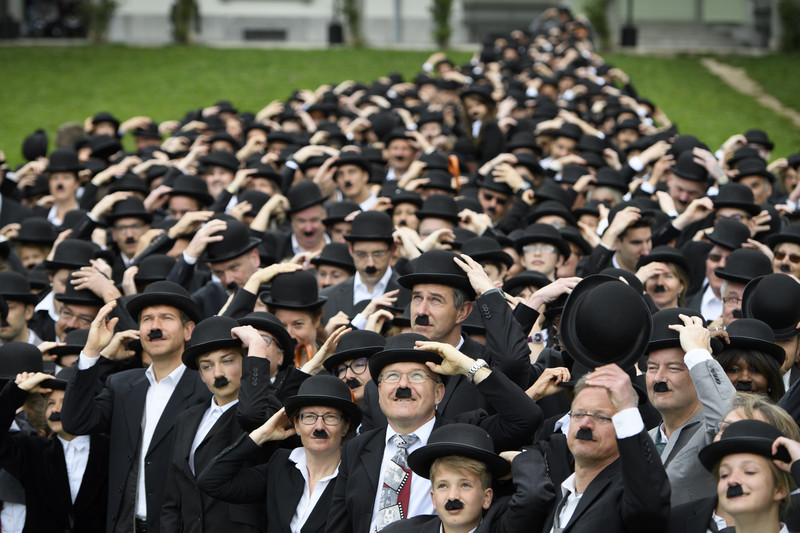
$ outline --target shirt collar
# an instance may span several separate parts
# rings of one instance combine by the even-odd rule
[[[390,265],[386,272],[378,282],[376,283],[375,288],[376,292],[379,288],[381,293],[385,292],[385,289],[388,285],[389,280],[392,274],[392,269]],[[359,272],[357,270],[354,276],[354,290],[360,288],[364,289],[367,293],[371,291],[368,291],[366,286],[363,282]]]
[[[181,364],[166,377],[162,378],[161,383],[165,383],[176,384],[181,378],[186,370],[186,366],[181,363]],[[154,386],[160,382],[156,381],[152,363],[146,370],[145,374],[151,386]]]
[[[434,417],[411,433],[417,436],[420,445],[426,445],[434,426],[436,419],[436,415]],[[386,444],[388,444],[393,436],[399,434],[388,424],[385,439]]]
[[[65,451],[69,447],[71,447],[78,452],[84,451],[88,449],[90,445],[90,436],[86,435],[77,436],[70,441],[68,441],[58,436],[58,438],[62,445]]]
[[[233,406],[237,404],[239,400],[237,399],[230,402],[222,406],[217,405],[214,395],[209,402],[211,403],[210,408],[212,412],[218,412],[220,415],[224,413]]]
[[[573,472],[570,476],[563,481],[561,485],[562,497],[565,498],[571,494],[577,495],[577,491],[575,483],[576,478],[576,474]]]
[[[307,459],[305,447],[299,447],[292,450],[289,456],[289,460],[295,463],[296,468],[304,474],[304,479],[307,471]],[[321,479],[318,482],[326,481],[335,478],[338,474],[339,467],[341,463],[340,461],[336,469],[332,474]]]

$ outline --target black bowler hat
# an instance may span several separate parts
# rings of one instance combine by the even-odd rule
[[[759,157],[757,158],[746,158],[741,160],[737,166],[738,174],[731,178],[733,181],[737,182],[744,177],[753,176],[758,176],[767,180],[771,183],[775,183],[776,179],[775,175],[768,171],[766,161],[765,161]]]
[[[533,174],[536,176],[541,176],[544,172],[540,164],[538,159],[536,155],[525,153],[518,153],[514,155],[517,161],[513,166],[522,166],[526,168]]]
[[[755,318],[768,324],[773,329],[776,340],[788,340],[800,334],[798,326],[800,322],[800,284],[793,277],[780,273],[772,273],[754,279],[747,284],[743,292],[741,305],[742,315],[746,318]]]
[[[136,127],[132,133],[134,137],[139,137],[151,139],[161,140],[162,136],[156,123],[151,121],[144,125],[144,127]]]
[[[369,360],[369,366],[371,375],[374,382],[378,385],[381,372],[387,366],[395,363],[404,362],[414,362],[424,364],[429,361],[438,364],[442,362],[441,356],[436,353],[425,350],[415,349],[415,341],[428,341],[429,339],[422,335],[414,333],[405,333],[391,337],[387,340],[383,349],[372,356]]]
[[[64,239],[55,249],[52,260],[45,260],[45,267],[51,270],[67,269],[75,270],[85,266],[90,266],[90,261],[98,256],[100,249],[97,245],[91,242],[77,239]]]
[[[423,154],[417,159],[421,162],[425,163],[425,171],[436,170],[447,171],[449,168],[449,161],[446,156],[437,152],[433,152],[429,154]]]
[[[48,166],[45,170],[46,173],[63,172],[71,172],[76,173],[86,167],[79,161],[77,152],[70,148],[63,147],[55,150],[50,154]]]
[[[579,229],[572,226],[566,226],[559,229],[560,236],[569,243],[572,243],[579,247],[584,255],[588,255],[592,252],[592,247],[583,237]]]
[[[726,456],[739,453],[749,453],[763,456],[770,460],[775,459],[789,463],[792,459],[784,446],[779,447],[777,453],[773,455],[772,448],[774,442],[778,437],[785,436],[778,428],[768,423],[754,419],[747,419],[735,422],[727,426],[720,439],[705,446],[699,453],[699,460],[707,470],[713,471],[715,465]]]
[[[145,257],[138,265],[138,271],[134,278],[134,283],[150,283],[165,280],[176,263],[175,259],[164,254],[155,254]]]
[[[787,159],[788,166],[796,170],[800,167],[800,152],[798,152],[788,156]]]
[[[87,329],[76,329],[68,333],[63,340],[67,344],[55,346],[48,351],[51,355],[55,355],[59,359],[64,356],[69,355],[79,355],[85,346],[88,338],[89,330]]]
[[[199,162],[206,167],[215,166],[221,167],[235,173],[240,168],[240,162],[233,153],[221,150],[217,150],[211,152],[207,155],[200,158]]]
[[[137,192],[145,196],[150,192],[147,181],[130,171],[128,171],[122,176],[114,181],[109,190],[111,192],[125,191],[126,192]]]
[[[169,196],[184,196],[196,199],[202,206],[210,206],[213,202],[213,197],[209,194],[207,184],[203,179],[197,177],[181,175],[177,177],[173,183]]]
[[[29,304],[35,304],[39,301],[38,296],[32,293],[28,279],[23,275],[19,273],[11,271],[0,272],[0,295],[7,300],[17,301]]]
[[[800,245],[800,223],[794,223],[785,227],[778,233],[771,235],[767,238],[767,245],[774,249],[778,244],[786,242],[792,243]],[[15,239],[19,241],[19,238]]]
[[[708,170],[694,161],[694,155],[691,149],[683,152],[678,156],[677,161],[670,169],[672,173],[681,178],[697,182],[708,183],[709,177]]]
[[[209,140],[209,146],[218,141],[222,141],[227,143],[233,151],[239,150],[240,146],[238,142],[235,138],[225,131],[218,131],[213,134]]]
[[[568,225],[576,225],[577,221],[571,211],[562,203],[554,200],[546,200],[536,204],[532,213],[528,216],[526,220],[529,224],[535,222],[545,216],[551,216],[553,215],[562,217]]]
[[[429,182],[419,185],[419,189],[430,189],[438,191],[445,191],[441,194],[455,194],[455,190],[452,185],[452,180],[453,176],[448,171],[438,170],[427,170],[423,176]]]
[[[528,149],[537,152],[541,152],[541,149],[536,142],[534,135],[528,131],[520,131],[513,134],[506,145],[506,150],[509,152],[519,149]]]
[[[568,192],[561,187],[558,182],[552,179],[545,179],[541,186],[536,190],[535,197],[538,199],[537,202],[541,202],[547,200],[554,200],[559,202],[570,208],[573,202]]]
[[[741,209],[754,216],[760,213],[761,207],[754,203],[754,198],[752,189],[744,185],[737,183],[730,183],[721,186],[718,195],[713,198],[713,203],[715,208],[728,207]]]
[[[247,190],[237,196],[240,203],[246,202],[250,203],[251,207],[244,215],[255,217],[261,209],[267,202],[270,198],[270,195],[259,190],[251,189],[252,190]]]
[[[786,355],[784,349],[775,342],[775,336],[771,327],[765,323],[759,320],[751,318],[744,318],[733,321],[726,329],[728,334],[729,342],[724,349],[735,349],[756,350],[764,353],[776,360],[779,366],[783,364]]]
[[[358,214],[353,220],[352,226],[349,234],[344,236],[345,240],[352,243],[367,241],[382,241],[391,244],[393,240],[392,234],[394,229],[391,217],[383,211],[367,211]]]
[[[275,169],[270,165],[257,162],[248,165],[248,169],[254,169],[257,171],[250,175],[251,179],[258,178],[264,178],[280,186],[282,179]]]
[[[571,249],[568,244],[561,236],[559,232],[555,227],[548,224],[534,223],[526,228],[522,234],[514,241],[515,248],[521,253],[525,245],[532,243],[543,243],[550,244],[556,247],[560,255],[565,259],[569,257],[571,253]]]
[[[492,174],[489,174],[480,178],[477,182],[478,187],[510,196],[514,194],[513,190],[506,182],[498,182]]]
[[[295,341],[286,330],[280,320],[274,314],[263,311],[254,311],[241,318],[238,319],[238,325],[246,326],[247,325],[251,326],[258,330],[267,332],[275,338],[280,348],[284,353],[283,363],[279,367],[283,368],[293,363],[291,355],[294,353]]]
[[[104,161],[108,159],[115,154],[124,149],[118,137],[102,134],[100,135],[95,135],[89,138],[89,146],[91,150],[91,157]]]
[[[732,251],[728,257],[724,268],[718,268],[714,270],[714,274],[719,278],[744,284],[748,283],[753,279],[757,277],[764,276],[772,272],[772,264],[769,258],[763,253],[754,249],[740,248]]]
[[[329,226],[344,221],[347,216],[354,212],[361,212],[362,210],[358,204],[349,200],[341,200],[343,201],[329,202],[325,204],[327,216],[323,221],[324,225]]]
[[[320,374],[307,379],[300,385],[297,395],[287,398],[284,403],[285,411],[288,417],[293,418],[302,407],[311,406],[321,406],[330,407],[340,410],[349,420],[351,430],[359,426],[362,416],[361,410],[354,401],[352,393],[348,386],[341,380],[334,376],[324,374]]]
[[[489,261],[498,262],[503,264],[510,268],[514,261],[509,254],[504,252],[497,240],[490,237],[475,237],[466,241],[461,248],[461,252],[469,256],[477,262]]]
[[[98,123],[108,122],[113,123],[115,131],[119,131],[120,122],[112,114],[108,112],[103,111],[95,114],[92,119],[92,123],[95,127]]]
[[[278,274],[272,279],[270,293],[262,298],[262,302],[271,307],[299,310],[315,309],[323,305],[328,299],[318,295],[318,286],[314,275],[306,271],[299,271]]]
[[[371,166],[369,161],[359,153],[352,151],[347,151],[341,153],[336,161],[331,166],[336,168],[348,165],[356,166],[369,173],[371,170]]]
[[[607,164],[601,155],[595,152],[589,151],[579,152],[579,157],[584,160],[587,167],[591,167],[597,169],[608,168]],[[612,183],[616,185],[616,181]]]
[[[640,258],[636,266],[637,270],[643,266],[655,262],[659,262],[668,263],[676,265],[682,269],[684,273],[689,273],[689,268],[688,263],[684,254],[679,250],[673,247],[664,245],[653,248],[649,254]]]
[[[478,98],[484,102],[493,106],[497,104],[492,96],[493,87],[480,83],[476,83],[471,85],[466,89],[460,93],[460,99],[463,100],[470,95]]]
[[[693,148],[698,147],[709,150],[708,145],[699,140],[697,137],[690,135],[679,135],[673,141],[670,148],[667,152],[667,154],[676,156],[676,158],[681,154],[687,152],[691,153]]]
[[[583,207],[577,208],[572,211],[575,217],[579,218],[584,215],[599,217],[599,211],[598,207],[599,203],[597,200],[589,200]]]
[[[0,326],[4,326],[8,325],[7,318],[9,310],[8,305],[5,299],[0,294]]]
[[[22,146],[22,151],[23,155],[28,161],[32,161],[42,157],[46,156],[48,148],[48,137],[46,131],[40,128],[24,139]]]
[[[303,181],[290,188],[287,194],[287,198],[289,202],[290,208],[285,212],[290,215],[316,205],[320,205],[325,203],[326,199],[322,194],[318,186],[313,181]]]
[[[414,137],[404,128],[393,128],[381,139],[387,148],[391,142],[395,140],[405,140],[411,142],[415,141]]]
[[[708,240],[715,244],[731,250],[739,249],[745,241],[750,237],[750,231],[747,225],[732,219],[722,219],[716,223],[712,232],[707,235]]]
[[[453,423],[433,430],[426,445],[412,452],[408,457],[408,464],[415,474],[426,479],[430,479],[430,470],[433,463],[438,458],[450,456],[466,457],[484,463],[495,479],[499,478],[507,474],[511,468],[510,463],[494,452],[494,443],[491,436],[482,428],[473,424],[459,423]]]
[[[603,365],[615,363],[624,369],[632,366],[644,353],[650,338],[653,324],[651,312],[641,294],[627,284],[615,278],[603,275],[593,275],[585,278],[576,285],[566,302],[561,319],[561,339],[566,350],[573,359],[591,369]]]
[[[629,192],[628,187],[628,183],[624,176],[618,171],[610,167],[601,167],[597,172],[595,185],[598,187],[608,187],[625,194]]]
[[[197,323],[201,321],[203,316],[201,311],[191,298],[187,290],[178,284],[170,281],[158,281],[151,284],[140,294],[133,296],[126,304],[126,308],[131,316],[138,322],[140,314],[144,308],[152,306],[170,306],[184,312],[193,322]]]
[[[224,237],[221,241],[208,243],[205,252],[205,260],[210,263],[216,263],[228,261],[237,257],[241,256],[257,247],[261,243],[261,239],[251,236],[248,227],[241,222],[230,216],[224,215],[218,215],[213,218],[223,220],[227,223],[226,229],[215,234],[215,235]]]
[[[142,200],[135,196],[131,196],[115,203],[111,212],[105,215],[105,219],[109,225],[113,225],[115,221],[121,218],[137,218],[143,220],[148,223],[152,220],[152,214],[147,211]]]
[[[774,148],[774,144],[769,138],[766,132],[762,130],[758,129],[751,129],[746,131],[744,135],[748,143],[759,144],[765,146],[768,150],[772,150]]]
[[[476,295],[467,275],[454,261],[459,255],[447,250],[432,250],[422,254],[412,262],[413,273],[398,277],[398,284],[412,291],[415,285],[428,283],[445,285],[463,290],[467,295],[469,301],[474,300]]]
[[[74,279],[74,273],[71,273],[67,280],[65,291],[54,295],[55,299],[65,304],[84,305],[101,307],[105,304],[104,300],[88,289],[76,289],[72,282]]]
[[[729,168],[736,168],[739,162],[745,159],[752,158],[760,158],[758,150],[752,147],[748,146],[741,146],[734,151],[727,161]]]
[[[198,370],[196,359],[201,355],[217,350],[237,347],[241,348],[242,344],[241,340],[231,335],[231,330],[239,325],[235,318],[224,316],[214,316],[201,320],[195,327],[182,355],[182,361],[185,366],[194,370]]]
[[[9,342],[0,346],[0,386],[6,381],[15,381],[17,373],[28,372],[34,373],[43,371],[43,365],[42,354],[37,347],[26,342]]]
[[[681,348],[680,335],[677,331],[670,329],[669,326],[674,325],[684,325],[683,321],[678,316],[682,314],[691,317],[703,318],[698,311],[692,309],[679,307],[661,310],[657,312],[653,315],[653,326],[651,334],[646,350],[647,353],[657,350],[669,348]]]
[[[532,286],[539,289],[553,282],[543,274],[537,271],[526,270],[521,272],[505,281],[502,287],[503,291],[507,292],[513,295],[517,295],[516,289]]]
[[[329,265],[347,270],[351,275],[355,273],[355,266],[352,257],[349,252],[348,246],[344,243],[330,243],[325,246],[320,254],[309,261],[316,266],[325,265]]]
[[[416,217],[421,221],[426,218],[437,218],[449,221],[455,224],[459,222],[458,209],[455,199],[451,196],[443,194],[433,194],[424,201],[422,207],[416,211]]]
[[[580,127],[576,124],[565,122],[559,129],[554,131],[552,135],[553,138],[564,137],[579,141],[583,133]]]
[[[336,353],[325,360],[323,364],[326,369],[333,374],[336,367],[340,364],[346,361],[361,358],[369,358],[378,352],[384,349],[387,340],[379,334],[368,330],[354,330],[345,334],[341,337],[336,349]]]
[[[397,207],[397,205],[404,203],[409,203],[415,205],[418,209],[422,207],[423,201],[420,195],[413,191],[399,190],[389,195],[393,207]]]
[[[608,141],[595,135],[589,134],[583,134],[581,137],[576,147],[578,151],[591,151],[600,154],[602,153],[604,149],[609,147]]]

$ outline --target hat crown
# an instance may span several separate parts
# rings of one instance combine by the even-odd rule
[[[328,264],[353,271],[355,268],[352,257],[349,252],[348,246],[344,243],[333,242],[326,245],[322,250],[320,254],[311,260],[311,263],[316,265],[323,264]]]
[[[352,227],[350,233],[346,236],[347,240],[392,240],[392,234],[394,229],[391,217],[386,213],[382,211],[366,211],[358,214],[353,220]]]
[[[384,351],[403,349],[416,349],[415,343],[418,341],[428,341],[429,339],[421,334],[413,333],[403,333],[387,338],[384,347]]]
[[[428,440],[428,444],[453,444],[457,445],[468,446],[489,452],[494,452],[494,443],[491,436],[482,428],[473,424],[461,423],[451,423],[433,430]]]
[[[761,320],[750,318],[743,318],[734,321],[729,324],[726,329],[728,335],[731,340],[731,344],[735,344],[736,338],[754,339],[771,343],[775,343],[775,337],[772,328]]]
[[[702,317],[697,311],[687,308],[670,308],[658,311],[653,316],[653,324],[648,351],[670,347],[681,348],[680,339],[680,333],[670,328],[671,325],[682,325],[683,323],[679,316],[681,314],[691,317]]]
[[[269,304],[280,308],[283,305],[299,308],[307,308],[316,307],[324,303],[324,300],[320,301],[316,279],[313,274],[306,271],[300,270],[300,271],[278,274],[272,280],[270,292],[270,300]]]
[[[463,278],[468,281],[468,276],[453,260],[459,256],[455,253],[447,250],[431,250],[420,255],[414,262],[413,268],[415,274],[445,274]]]
[[[740,248],[732,251],[726,260],[725,268],[719,269],[726,274],[736,275],[750,279],[768,274],[772,272],[772,264],[768,257],[763,253],[754,249]]]
[[[27,278],[23,275],[16,272],[9,271],[7,272],[0,272],[0,295],[2,295],[8,299],[14,299],[12,295],[25,294],[29,294],[31,290],[30,284]]]
[[[336,353],[364,348],[381,348],[385,347],[386,339],[378,333],[366,330],[354,330],[342,336],[336,348]]]
[[[251,239],[249,230],[247,226],[233,217],[227,216],[217,216],[216,219],[220,219],[225,221],[227,225],[225,229],[215,234],[221,236],[223,240],[209,243],[206,248],[206,260],[209,262],[224,262],[244,254],[255,248],[259,241]]]
[[[37,347],[25,342],[9,342],[0,346],[0,375],[4,375],[10,377],[22,372],[43,372],[43,366],[42,354]]]
[[[738,249],[750,236],[750,230],[746,225],[736,220],[730,219],[721,219],[715,225],[713,231],[709,234],[708,238],[711,242],[732,250]]]
[[[192,332],[191,338],[186,344],[187,348],[197,346],[214,341],[231,341],[232,344],[241,344],[241,340],[232,337],[231,330],[240,325],[234,318],[226,316],[212,316],[199,322]]]
[[[739,183],[731,182],[720,187],[719,192],[714,201],[715,205],[721,203],[730,202],[734,201],[738,203],[754,203],[754,196],[751,188]]]
[[[310,181],[303,181],[289,188],[287,196],[290,206],[292,212],[298,211],[315,205],[324,203],[325,199],[322,194],[318,186],[314,183]]]
[[[694,156],[692,150],[686,150],[679,155],[676,163],[671,168],[672,172],[681,178],[696,181],[706,182],[708,180],[709,176],[707,169],[694,161]]]
[[[424,200],[422,207],[416,213],[417,218],[421,220],[425,218],[442,218],[454,220],[458,218],[458,211],[456,201],[452,196],[444,194],[433,194]]]
[[[768,324],[783,339],[791,338],[800,333],[797,329],[797,324],[800,319],[800,307],[797,303],[800,299],[800,284],[791,277],[781,273],[773,273],[753,280],[746,286],[742,298],[742,312],[744,317],[758,319]]]

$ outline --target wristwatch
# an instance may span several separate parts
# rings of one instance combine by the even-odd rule
[[[472,383],[474,383],[474,379],[475,375],[479,369],[489,366],[487,362],[482,359],[477,359],[471,367],[468,372],[466,378]]]

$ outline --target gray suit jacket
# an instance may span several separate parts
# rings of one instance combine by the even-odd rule
[[[716,432],[716,424],[724,418],[730,410],[731,400],[735,390],[719,363],[712,358],[694,366],[690,371],[702,408],[687,424],[672,433],[661,456],[672,488],[671,503],[673,507],[680,504],[705,498],[716,496],[716,487],[712,475],[701,464],[698,457],[700,450],[712,441]],[[659,425],[648,432],[655,443],[658,439]]]

